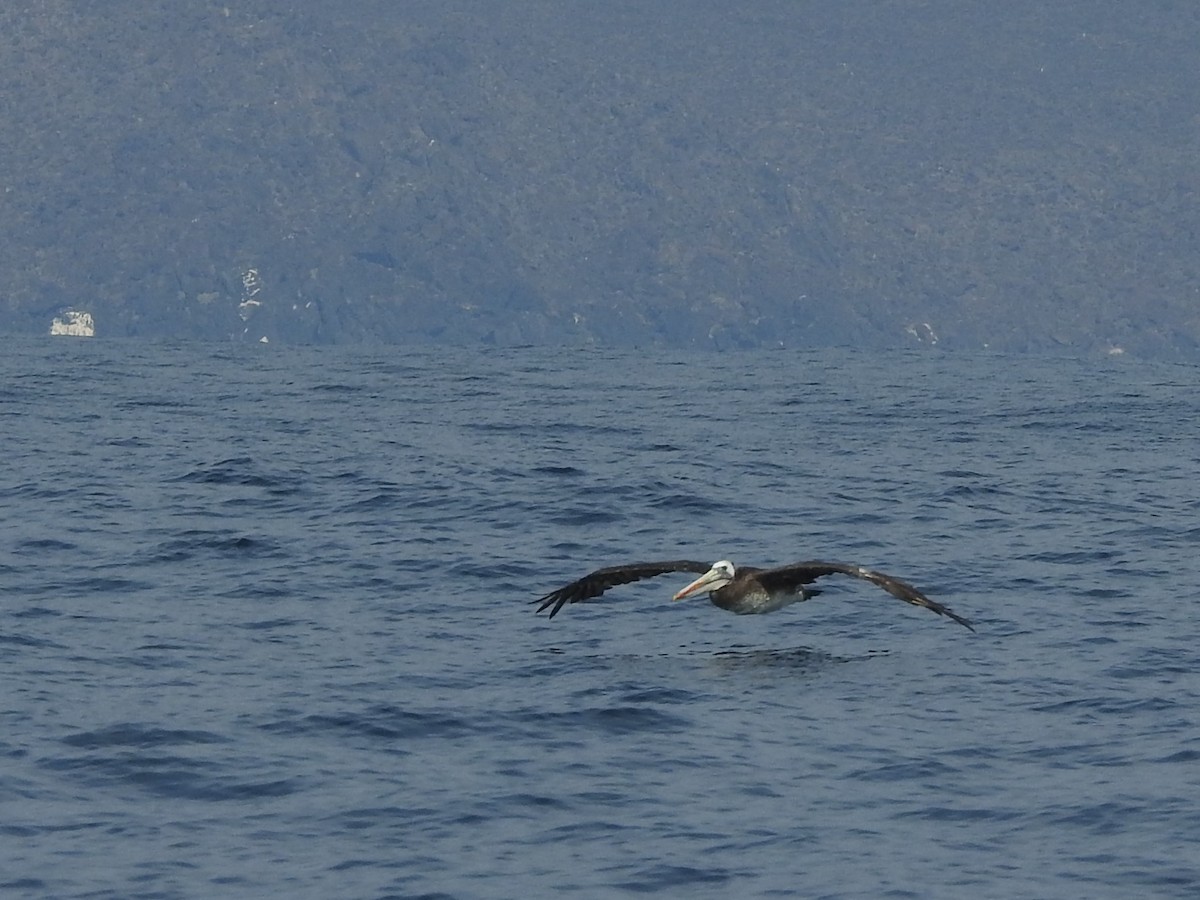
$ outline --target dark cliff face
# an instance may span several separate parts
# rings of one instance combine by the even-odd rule
[[[1134,18],[1117,1],[1009,4],[768,2],[742,9],[719,3],[433,2],[327,4],[314,2],[175,5],[60,1],[0,11],[0,73],[9,87],[0,150],[5,231],[0,241],[0,331],[40,333],[66,305],[89,310],[100,334],[279,340],[747,346],[844,344],[1102,352],[1115,345],[1140,354],[1192,358],[1200,337],[1196,141],[1200,7],[1147,3]]]

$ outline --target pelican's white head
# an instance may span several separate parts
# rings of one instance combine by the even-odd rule
[[[733,563],[727,560],[721,560],[714,563],[709,571],[679,591],[673,596],[673,600],[679,600],[703,590],[714,591],[726,586],[734,580],[736,573]]]

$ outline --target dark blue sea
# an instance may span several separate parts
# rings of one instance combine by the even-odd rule
[[[0,896],[7,898],[468,898],[660,896],[698,898],[1197,898],[1200,889],[1200,369],[1115,356],[1082,360],[926,353],[283,348],[49,338],[9,341],[0,363]],[[632,584],[546,620],[529,601],[602,565],[679,557],[768,565],[818,558],[870,565],[906,579],[975,623],[976,633],[852,579],[825,579],[823,595],[767,616],[733,616],[701,600],[669,601],[690,574]]]

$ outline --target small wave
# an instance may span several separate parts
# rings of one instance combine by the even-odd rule
[[[475,729],[468,722],[458,717],[439,712],[417,711],[391,706],[376,706],[362,712],[337,714],[315,714],[293,719],[283,719],[260,726],[266,731],[296,735],[313,735],[323,732],[346,733],[367,737],[394,740],[457,738]]]
[[[1114,559],[1120,555],[1117,550],[1092,549],[1084,551],[1071,550],[1067,551],[1047,551],[1027,555],[1021,558],[1034,562],[1067,565],[1081,565]]]
[[[360,393],[368,388],[362,384],[329,383],[323,383],[321,384],[313,385],[309,390],[315,393],[344,394],[355,394]]]
[[[1055,713],[1080,710],[1100,714],[1110,714],[1125,715],[1138,712],[1157,712],[1171,709],[1180,706],[1176,701],[1161,697],[1153,697],[1134,699],[1116,699],[1109,697],[1085,697],[1030,707],[1033,711]]]
[[[635,893],[652,893],[685,888],[690,885],[719,884],[731,881],[737,873],[721,867],[699,867],[661,864],[640,869],[632,878],[616,883],[615,887]]]
[[[589,505],[590,506],[575,506],[565,508],[546,518],[546,521],[556,525],[575,526],[586,526],[616,523],[622,521],[626,518],[624,514],[613,509]]]
[[[655,508],[665,507],[675,510],[685,510],[695,512],[716,512],[725,510],[728,503],[697,493],[674,492],[669,494],[657,496],[650,500],[648,505]]]
[[[620,704],[557,712],[530,711],[515,716],[522,721],[555,731],[593,731],[611,735],[635,734],[644,732],[659,733],[681,731],[692,727],[689,719],[646,706]]]
[[[299,779],[275,779],[253,780],[244,777],[244,768],[226,762],[202,761],[179,755],[153,755],[123,751],[114,755],[92,755],[80,758],[53,758],[42,761],[46,768],[96,787],[132,786],[152,795],[172,799],[212,801],[250,800],[288,795],[302,789]],[[223,774],[231,770],[238,775]]]
[[[530,470],[535,474],[544,474],[558,476],[579,476],[585,474],[584,471],[573,466],[539,466]]]
[[[1008,821],[1023,817],[1024,813],[1013,809],[1002,809],[991,807],[950,807],[935,805],[909,811],[897,812],[893,817],[900,820],[914,818],[934,822],[957,823],[967,823],[988,821],[999,822]]]
[[[285,555],[283,548],[276,542],[266,539],[206,530],[188,530],[160,543],[151,550],[145,553],[139,562],[152,563],[173,563],[188,560],[201,556],[258,559],[279,557]]]
[[[260,462],[250,457],[235,457],[198,467],[174,479],[176,482],[215,485],[230,485],[268,488],[279,491],[290,491],[298,489],[301,481],[296,475],[266,471]]]
[[[850,771],[845,777],[851,781],[873,781],[890,782],[914,780],[932,782],[947,778],[959,771],[954,767],[933,759],[917,759],[890,763]]]
[[[370,496],[343,504],[336,508],[338,512],[365,512],[383,510],[404,506],[405,502],[401,495],[395,488],[380,491]]]
[[[183,744],[199,744],[224,743],[228,740],[211,732],[195,730],[172,730],[132,723],[122,723],[105,728],[83,732],[63,738],[62,743],[76,748],[93,749],[118,746],[127,747],[150,747],[177,746]]]
[[[39,638],[10,632],[0,634],[0,645],[41,649],[65,649],[65,645],[43,638]]]
[[[79,545],[75,542],[51,538],[43,538],[39,539],[29,539],[18,541],[14,546],[14,550],[19,553],[25,551],[72,551],[78,549]]]
[[[147,409],[162,412],[185,412],[192,413],[200,405],[182,397],[144,397],[128,400],[115,404],[116,409],[133,410]]]
[[[313,627],[314,623],[303,620],[291,618],[279,618],[274,619],[246,622],[233,627],[251,631],[271,631],[279,629],[288,629],[303,626]]]

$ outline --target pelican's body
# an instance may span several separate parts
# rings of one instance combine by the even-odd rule
[[[637,563],[600,569],[538,599],[538,612],[549,609],[551,618],[566,604],[597,597],[612,587],[672,572],[701,573],[699,577],[678,591],[672,599],[678,600],[707,590],[712,604],[739,615],[769,613],[795,602],[804,601],[821,592],[807,586],[821,577],[832,574],[844,574],[873,583],[900,600],[947,617],[973,631],[971,623],[941,604],[931,600],[911,585],[887,574],[855,565],[817,561],[804,562],[770,569],[736,566],[726,559],[711,564],[688,560],[662,562]]]
[[[762,614],[769,613],[796,602],[800,602],[820,593],[819,589],[807,590],[802,583],[790,588],[784,585],[773,591],[768,590],[754,575],[762,570],[749,567],[736,568],[729,561],[718,561],[705,574],[677,592],[672,599],[680,600],[707,589],[710,602],[718,607],[738,615]]]

